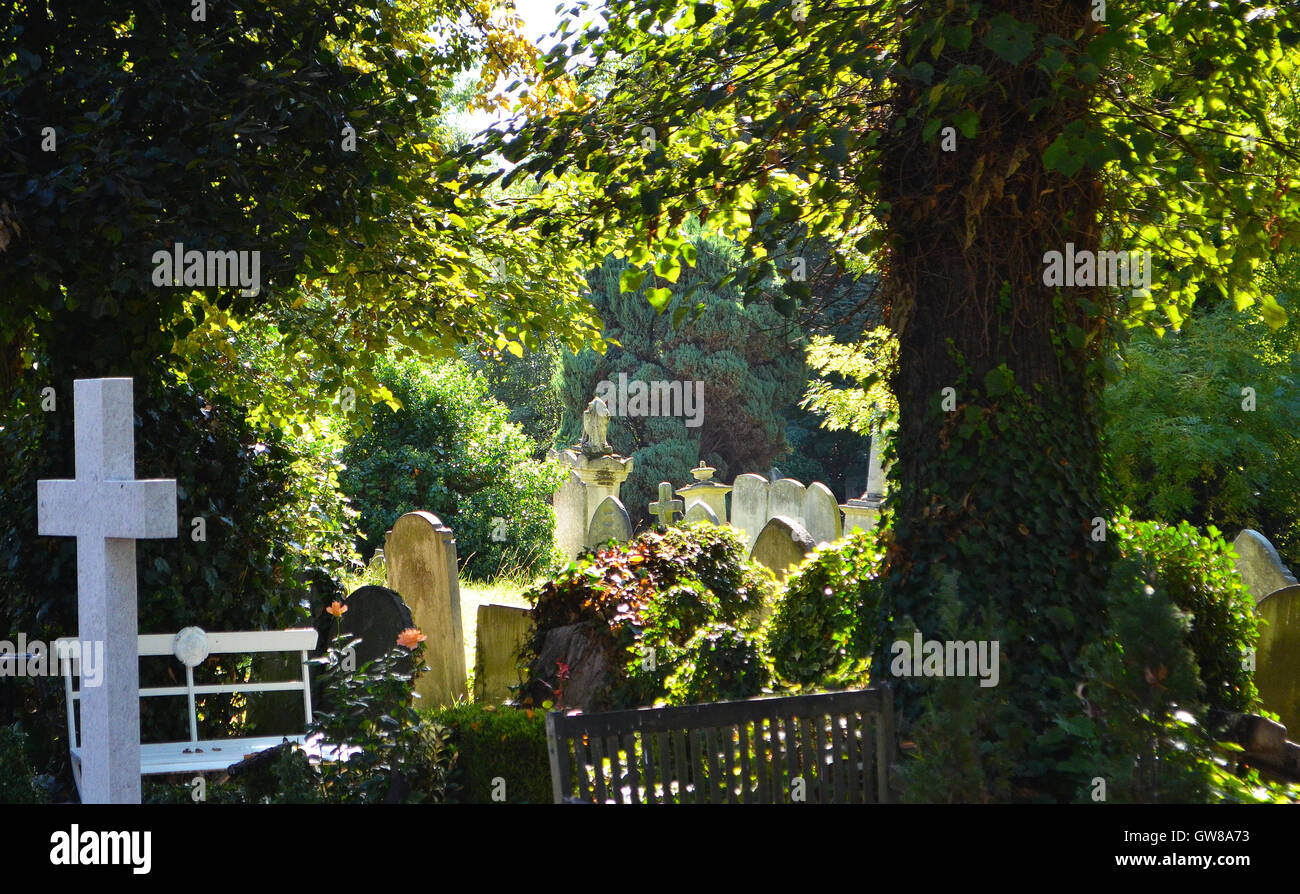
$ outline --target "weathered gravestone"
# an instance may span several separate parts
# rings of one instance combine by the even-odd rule
[[[522,681],[522,675],[518,666],[518,654],[530,630],[532,614],[531,610],[514,606],[487,603],[478,605],[476,627],[474,700],[499,705],[512,697],[511,687],[517,687]]]
[[[769,481],[760,475],[747,473],[736,478],[731,496],[731,524],[742,532],[747,549],[751,548],[768,519]]]
[[[714,525],[718,524],[718,518],[712,507],[701,501],[694,501],[689,507],[684,518],[684,522],[688,524],[699,522],[706,522]]]
[[[802,515],[804,526],[818,545],[835,542],[842,536],[840,508],[831,490],[823,482],[814,482],[806,489]]]
[[[632,527],[629,515],[626,509],[617,497],[608,496],[600,503],[592,517],[587,536],[587,545],[591,547],[601,546],[612,539],[618,542],[625,542],[632,537]]]
[[[377,549],[371,559],[367,566],[368,574],[373,577],[382,580],[386,580],[386,567],[383,549]]]
[[[802,522],[806,489],[802,483],[796,479],[788,478],[783,478],[772,482],[769,493],[768,510],[768,520],[778,516],[784,516],[791,520]]]
[[[323,654],[328,646],[334,643],[337,634],[341,631],[344,642],[356,636],[362,640],[355,648],[356,667],[389,653],[397,644],[397,637],[403,630],[418,626],[411,611],[397,591],[384,587],[368,585],[356,589],[343,603],[347,610],[338,620],[324,609],[317,615],[314,625],[319,635],[317,648],[314,654]]]
[[[1293,740],[1300,731],[1300,585],[1291,585],[1272,592],[1256,606],[1256,614],[1264,620],[1257,645],[1255,681],[1264,708],[1277,713]]]
[[[1251,529],[1244,529],[1233,542],[1233,546],[1238,555],[1235,566],[1256,606],[1274,591],[1298,584],[1297,578],[1282,561],[1272,544],[1260,533]]]
[[[778,580],[784,580],[790,568],[799,564],[816,546],[812,537],[798,521],[784,516],[776,516],[770,520],[760,533],[751,552],[751,558],[773,571]]]
[[[579,476],[571,470],[554,495],[553,504],[556,517],[556,539],[557,545],[563,554],[569,557],[576,557],[586,545],[587,522],[586,503],[586,488]]]
[[[369,585],[358,588],[342,602],[347,609],[337,620],[324,606],[312,623],[318,634],[317,645],[311,657],[323,656],[341,632],[343,643],[359,636],[360,640],[348,663],[355,669],[388,653],[397,645],[397,635],[405,629],[417,626],[409,608],[396,591],[385,587]],[[314,674],[311,681],[313,705],[319,710],[331,710],[335,707],[327,703],[324,675]],[[289,727],[284,724],[289,715],[287,711],[274,719],[275,727],[259,728],[259,733],[289,732]],[[398,662],[397,671],[411,673],[410,660]],[[296,701],[297,710],[296,723],[301,726],[301,699]],[[285,672],[285,668],[276,679],[287,679],[292,675]]]
[[[426,707],[449,705],[468,694],[455,542],[452,531],[430,512],[418,511],[405,514],[397,520],[387,541],[385,552],[389,586],[399,593],[410,609],[416,626],[426,635],[425,660],[430,669],[417,679],[416,690]]]
[[[176,480],[135,480],[133,382],[129,377],[74,381],[75,479],[38,481],[37,504],[38,534],[77,538],[78,640],[103,645],[101,685],[84,687],[81,698],[82,794],[85,803],[139,803],[141,799],[141,763],[137,595],[135,539],[177,537],[178,530]]]
[[[594,630],[588,621],[551,629],[545,636],[536,664],[530,671],[535,685],[524,695],[533,699],[533,705],[540,706],[547,701],[553,702],[555,708],[594,710],[605,709],[612,680],[616,678],[616,666],[608,648],[606,638]],[[561,665],[569,671],[566,679],[561,675]]]

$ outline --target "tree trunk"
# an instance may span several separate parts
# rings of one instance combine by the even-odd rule
[[[887,557],[895,626],[876,658],[888,668],[889,643],[915,625],[925,640],[999,640],[1001,662],[996,689],[967,679],[972,694],[1018,711],[1029,739],[1049,722],[1055,704],[1072,702],[1080,648],[1104,629],[1104,590],[1113,555],[1109,543],[1095,539],[1093,519],[1110,515],[1103,502],[1098,404],[1102,382],[1099,363],[1109,342],[1110,298],[1097,288],[1050,288],[1044,285],[1044,251],[1098,249],[1102,186],[1087,167],[1071,178],[1046,170],[1042,154],[1068,123],[1086,118],[1090,100],[1084,91],[1062,91],[1037,65],[1045,33],[1074,38],[1095,28],[1088,2],[1000,2],[994,10],[1035,26],[1035,52],[1015,66],[994,54],[982,41],[990,14],[976,22],[968,50],[945,49],[934,63],[933,85],[945,82],[957,64],[982,66],[991,83],[952,108],[931,113],[949,125],[954,111],[974,108],[981,118],[973,138],[957,135],[955,151],[942,151],[942,134],[923,140],[924,114],[918,114],[883,139],[883,192],[891,254],[884,284],[901,352],[895,386],[900,412],[893,494],[893,539]],[[948,2],[926,0],[901,27],[903,55],[930,61],[932,43],[918,23],[962,15],[947,12]],[[927,103],[931,85],[904,80],[894,96],[894,120]],[[889,677],[899,689],[904,721],[918,714],[925,680]],[[987,737],[1006,740],[1007,730],[989,721]],[[1040,97],[1047,103],[1032,119],[1026,111]]]

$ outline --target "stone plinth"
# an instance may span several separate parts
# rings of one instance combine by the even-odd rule
[[[701,462],[698,468],[690,470],[696,482],[675,491],[681,497],[686,508],[687,520],[690,520],[691,508],[694,503],[701,503],[709,509],[716,520],[724,522],[728,519],[726,507],[726,495],[732,491],[732,487],[711,480],[715,469]]]
[[[593,456],[574,447],[559,451],[551,450],[547,457],[566,466],[570,471],[567,481],[553,502],[557,517],[557,541],[562,551],[570,558],[575,557],[587,542],[587,532],[597,508],[608,496],[619,500],[621,486],[633,469],[634,458],[612,454]]]
[[[845,537],[855,530],[872,531],[880,519],[883,500],[869,497],[850,499],[839,507],[844,515],[843,530]]]

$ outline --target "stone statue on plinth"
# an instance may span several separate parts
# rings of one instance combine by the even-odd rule
[[[609,425],[610,412],[604,400],[597,396],[589,404],[583,414],[582,437],[578,446],[583,454],[590,457],[595,457],[611,455],[615,451],[606,438]]]

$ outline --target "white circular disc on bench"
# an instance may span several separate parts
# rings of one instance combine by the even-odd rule
[[[209,646],[206,632],[200,628],[191,626],[183,629],[176,634],[173,645],[173,653],[178,660],[188,667],[193,667],[203,662],[209,655]]]

